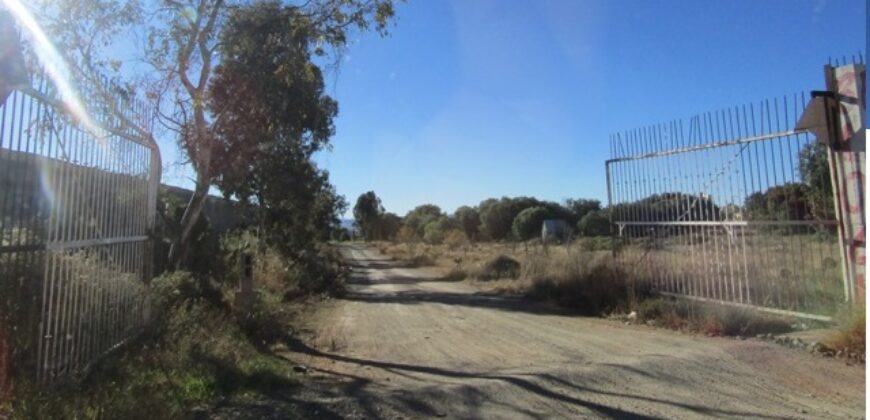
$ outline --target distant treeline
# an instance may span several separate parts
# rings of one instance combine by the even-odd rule
[[[360,196],[354,208],[355,223],[366,240],[378,240],[421,241],[434,244],[449,242],[525,240],[540,236],[543,221],[549,219],[565,220],[570,226],[575,226],[579,235],[596,236],[609,234],[609,218],[598,199],[570,199],[562,203],[541,200],[531,197],[507,197],[486,199],[475,206],[462,206],[452,214],[447,214],[434,204],[423,204],[411,210],[403,217],[385,211],[375,193],[371,191]]]

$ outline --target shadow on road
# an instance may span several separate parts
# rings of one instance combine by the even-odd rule
[[[459,305],[478,308],[486,308],[505,311],[513,311],[543,315],[576,315],[579,311],[552,305],[531,302],[520,297],[511,297],[490,293],[464,293],[442,292],[419,290],[412,290],[382,293],[371,291],[356,291],[350,290],[341,299],[357,302],[368,303],[381,303],[415,305],[415,304],[434,303],[449,305]],[[384,281],[379,280],[370,284],[384,284]],[[396,281],[391,279],[385,282],[391,282]]]
[[[655,417],[592,401],[594,398],[582,398],[575,394],[585,394],[591,396],[606,396],[661,404],[690,411],[696,415],[765,418],[779,418],[748,411],[726,410],[647,396],[601,390],[586,386],[549,374],[522,374],[510,375],[460,371],[428,366],[372,360],[320,351],[295,338],[288,338],[287,346],[293,351],[334,361],[355,364],[360,366],[377,368],[425,383],[433,381],[429,378],[412,375],[423,374],[446,378],[493,381],[508,384],[545,399],[588,409],[600,416],[623,419],[651,419]],[[465,408],[474,411],[486,403],[505,405],[532,418],[544,418],[540,414],[498,402],[472,385],[462,386],[452,392],[440,386],[422,387],[411,395],[405,392],[397,391],[390,393],[368,391],[372,381],[362,377],[321,369],[325,373],[341,376],[351,380],[345,387],[344,392],[359,402],[372,418],[381,418],[374,407],[378,404],[383,404],[415,416],[445,416],[443,410],[435,409],[428,401],[449,399],[456,405],[461,401],[465,403]],[[573,395],[559,391],[553,384],[574,390]],[[426,393],[439,393],[450,392],[445,398],[434,398]]]

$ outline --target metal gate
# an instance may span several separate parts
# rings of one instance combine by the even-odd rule
[[[608,191],[617,257],[639,280],[639,284],[654,292],[752,307],[828,321],[850,294],[844,286],[842,244],[838,238],[837,219],[828,161],[828,148],[806,129],[794,129],[811,95],[795,94],[698,115],[691,118],[619,133],[611,137],[611,159],[606,162]]]
[[[160,173],[159,150],[148,132],[151,117],[144,103],[129,99],[121,93],[105,96],[88,84],[79,87],[88,121],[81,121],[59,94],[54,83],[43,75],[33,75],[26,86],[18,86],[0,105],[0,335],[5,328],[15,375],[32,375],[43,384],[77,373],[101,355],[133,336],[146,324],[148,317],[145,283],[150,277],[151,263],[149,233],[153,224]]]

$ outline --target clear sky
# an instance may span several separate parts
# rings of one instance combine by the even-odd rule
[[[611,133],[778,95],[823,88],[822,67],[830,57],[865,53],[867,19],[864,0],[616,1],[410,0],[397,6],[397,21],[388,38],[366,33],[351,45],[340,72],[329,79],[329,91],[341,104],[332,151],[318,155],[319,164],[330,171],[332,181],[352,205],[359,194],[374,189],[388,210],[402,215],[418,204],[435,203],[448,212],[463,204],[475,205],[488,197],[527,195],[550,200],[585,197],[606,201],[604,161],[609,157],[608,137]]]

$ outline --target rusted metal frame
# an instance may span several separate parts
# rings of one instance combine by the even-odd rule
[[[853,268],[848,257],[848,246],[845,236],[845,219],[841,201],[841,184],[836,166],[838,160],[832,150],[832,144],[839,144],[841,137],[837,114],[836,101],[831,101],[826,96],[825,105],[826,129],[829,141],[828,147],[826,147],[834,199],[835,212],[838,222],[838,239],[842,269],[844,293],[846,302],[854,301],[853,274]],[[834,68],[830,64],[825,66],[824,70],[826,86],[831,95],[835,95],[836,89],[836,80],[834,76]]]

